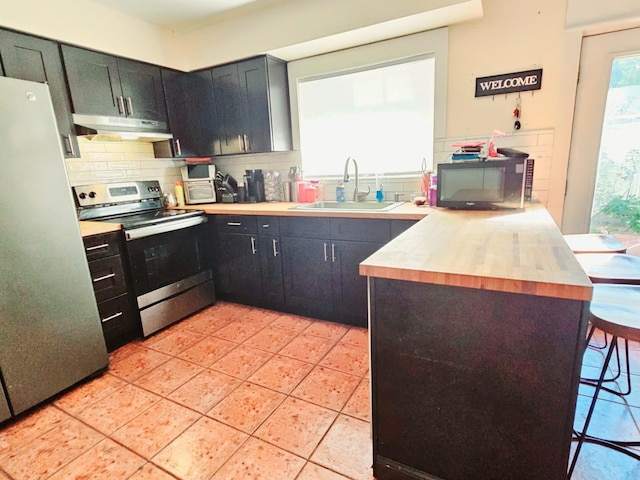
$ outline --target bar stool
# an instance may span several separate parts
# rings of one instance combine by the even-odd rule
[[[626,254],[579,254],[574,255],[593,284],[619,284],[640,285],[640,257]],[[621,373],[619,352],[616,345],[616,352],[617,373],[611,378],[604,379],[604,382],[612,382],[618,379]],[[605,331],[605,343],[602,347],[589,344],[595,330],[595,325],[591,324],[587,339],[587,343],[591,348],[604,349],[607,347],[606,333]],[[631,389],[631,379],[629,371],[629,360],[628,351],[625,351],[627,374],[627,390],[625,394],[629,394]],[[582,378],[580,382],[594,385],[598,379],[588,378]],[[603,389],[612,393],[619,393],[604,387]]]
[[[626,253],[626,246],[611,235],[603,234],[570,234],[563,236],[568,245],[574,253]]]
[[[600,392],[603,388],[602,384],[614,350],[618,343],[618,339],[623,339],[628,351],[628,341],[640,341],[640,286],[636,285],[595,284],[590,309],[590,321],[594,326],[611,335],[612,339],[598,380],[595,385],[595,391],[587,414],[582,432],[576,432],[578,443],[568,473],[568,479],[572,475],[582,446],[585,442],[601,445],[640,460],[640,453],[632,451],[629,447],[640,446],[640,441],[619,441],[611,439],[603,439],[588,435],[588,429]]]

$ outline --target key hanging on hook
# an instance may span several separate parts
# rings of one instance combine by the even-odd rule
[[[521,103],[520,94],[518,94],[518,96],[516,100],[516,107],[513,112],[513,115],[516,119],[514,123],[514,130],[519,130],[521,127],[520,117],[521,115]]]

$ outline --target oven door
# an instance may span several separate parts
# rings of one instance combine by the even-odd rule
[[[127,242],[127,247],[135,291],[138,297],[189,278],[208,270],[205,251],[206,234],[205,223],[176,230],[133,239]]]

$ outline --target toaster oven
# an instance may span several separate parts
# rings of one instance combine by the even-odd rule
[[[183,184],[186,204],[193,204],[216,203],[216,187],[213,178],[203,178],[205,179],[189,180],[183,181]]]

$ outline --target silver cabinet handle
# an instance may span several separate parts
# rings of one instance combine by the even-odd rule
[[[279,255],[279,253],[277,250],[277,241],[276,239],[272,239],[273,255],[275,257]]]
[[[74,149],[72,140],[70,135],[63,135],[63,137],[67,146],[66,150],[70,155],[75,156],[75,151]]]
[[[132,116],[134,115],[132,103],[131,97],[127,97],[127,105],[129,110],[128,115]]]
[[[102,323],[106,323],[107,322],[123,315],[123,312],[118,312],[118,313],[102,319],[101,320]]]
[[[246,152],[250,152],[250,148],[248,136],[245,134],[243,135],[244,145],[244,151]]]
[[[109,247],[109,244],[107,243],[103,244],[85,248],[86,252],[91,251]]]
[[[97,283],[103,280],[104,280],[115,277],[115,273],[111,273],[94,279],[92,279],[94,283]]]
[[[181,149],[180,140],[176,138],[175,140],[176,152],[178,156],[181,156],[182,154]]]
[[[270,226],[270,224],[263,224],[262,227],[265,228],[269,228]]]
[[[227,222],[227,225],[230,226],[240,226],[243,224],[240,222]]]
[[[242,135],[238,135],[238,142],[240,151],[245,151],[242,137],[240,136]]]
[[[332,242],[331,247],[332,263],[335,263],[336,259],[335,250],[335,243],[334,245]]]
[[[126,115],[125,105],[124,104],[124,100],[122,96],[118,96],[118,100],[117,98],[118,104],[118,109],[120,114],[122,115]]]
[[[324,261],[327,262],[328,260],[327,248],[327,244],[326,242],[322,245],[324,245]]]
[[[257,251],[255,245],[255,239],[252,235],[251,240],[252,255],[253,254],[255,255]]]

